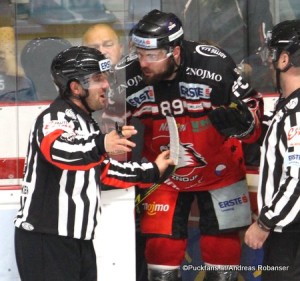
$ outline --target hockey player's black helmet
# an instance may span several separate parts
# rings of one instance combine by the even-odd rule
[[[300,20],[288,20],[277,24],[267,35],[267,43],[270,53],[272,57],[272,61],[275,62],[278,60],[280,55],[282,51],[286,51],[289,54],[292,65],[296,66],[300,66]]]
[[[86,80],[85,78],[92,74],[108,72],[111,68],[111,64],[110,60],[106,59],[104,55],[97,49],[84,46],[75,46],[67,49],[59,53],[53,60],[51,66],[51,73],[54,82],[58,87],[60,91],[60,94],[64,94],[68,88],[70,81],[77,81],[84,85]]]
[[[183,38],[183,33],[184,35],[182,24],[180,20],[177,16],[172,13],[165,13],[158,10],[153,10],[145,15],[137,24],[132,31],[132,42],[136,47],[144,49],[153,49],[173,47],[180,44]]]

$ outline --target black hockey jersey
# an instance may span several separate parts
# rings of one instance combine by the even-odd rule
[[[252,99],[257,106],[263,100],[238,73],[235,63],[225,51],[215,46],[187,41],[183,41],[181,49],[181,63],[175,79],[161,81],[152,85],[146,85],[143,79],[139,62],[135,59],[128,56],[116,67],[120,73],[117,77],[124,76],[124,80],[119,87],[120,91],[126,91],[127,113],[127,118],[138,117],[145,125],[144,156],[151,161],[160,152],[169,146],[169,132],[165,117],[166,113],[170,112],[176,119],[180,138],[180,151],[179,162],[173,175],[165,183],[165,187],[185,191],[209,190],[226,186],[238,181],[245,177],[245,170],[240,140],[231,138],[227,140],[214,128],[208,118],[208,112],[217,106],[225,106],[237,99],[247,100]],[[249,143],[257,137],[255,132],[252,139],[246,139]],[[256,118],[257,128],[259,128],[259,120]]]

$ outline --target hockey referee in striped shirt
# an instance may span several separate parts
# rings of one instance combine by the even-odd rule
[[[264,255],[262,269],[262,281],[300,281],[300,20],[289,20],[277,24],[267,36],[267,44],[269,52],[269,60],[280,96],[277,103],[273,117],[269,123],[269,127],[265,136],[261,151],[260,176],[258,191],[258,199],[259,213],[258,220],[252,224],[246,232],[245,237],[246,244],[254,249],[264,248]]]
[[[30,134],[20,201],[20,208],[15,219],[15,241],[16,259],[19,272],[22,281],[97,281],[96,258],[92,240],[97,222],[96,218],[100,208],[100,182],[110,187],[125,188],[135,185],[142,187],[150,187],[152,182],[156,182],[170,164],[175,164],[169,157],[169,150],[164,151],[156,158],[155,163],[119,162],[110,158],[108,153],[129,152],[135,144],[128,139],[137,132],[133,126],[116,126],[116,130],[106,134],[102,134],[97,123],[93,120],[91,113],[96,110],[103,109],[107,100],[107,91],[109,87],[108,77],[110,68],[110,61],[99,51],[93,48],[79,46],[70,48],[58,54],[54,59],[51,66],[51,73],[60,95],[37,118]]]

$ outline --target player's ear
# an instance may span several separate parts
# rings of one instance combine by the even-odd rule
[[[180,57],[181,50],[180,46],[176,46],[175,48],[174,46],[173,53],[173,57],[176,59]]]

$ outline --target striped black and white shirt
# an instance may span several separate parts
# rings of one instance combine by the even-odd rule
[[[276,112],[271,122],[265,137],[261,151],[260,176],[258,191],[258,202],[260,213],[259,218],[263,224],[277,232],[288,231],[300,231],[300,88],[278,104]]]
[[[109,187],[125,188],[139,184],[143,188],[158,180],[159,174],[157,166],[151,163],[122,163],[108,158],[104,149],[104,135],[100,131],[97,123],[87,114],[71,102],[58,97],[46,110],[39,115],[31,130],[24,172],[24,176],[20,201],[21,206],[15,219],[15,226],[30,231],[53,234],[88,240],[93,239],[97,213],[100,203],[100,178],[102,183]]]

